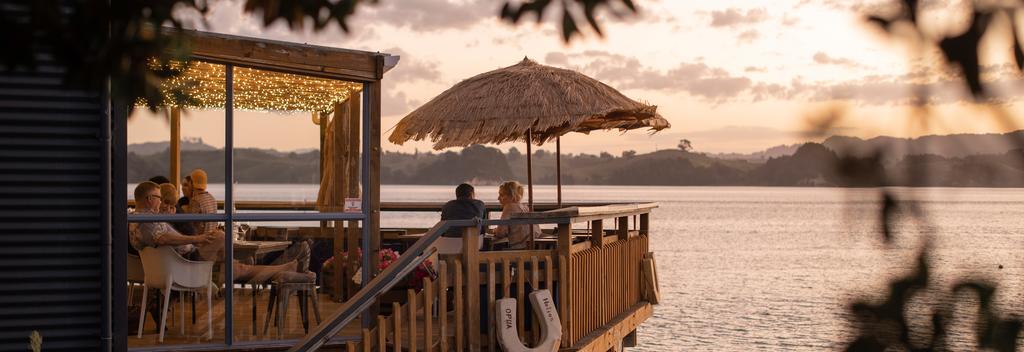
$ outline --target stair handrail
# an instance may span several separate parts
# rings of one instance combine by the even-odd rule
[[[433,243],[450,228],[465,227],[475,227],[480,229],[483,224],[482,219],[477,218],[470,220],[447,220],[438,222],[410,247],[407,251],[359,290],[336,311],[314,330],[287,351],[293,352],[317,350],[340,332],[345,326],[371,306],[377,296],[390,289],[402,278],[427,259],[433,253],[428,251]]]

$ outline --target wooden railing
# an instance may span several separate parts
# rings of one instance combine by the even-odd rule
[[[428,351],[463,351],[465,347],[462,342],[466,333],[466,326],[464,322],[465,308],[463,297],[462,261],[455,257],[452,261],[440,261],[437,280],[424,279],[422,290],[407,289],[407,301],[403,304],[396,302],[392,303],[391,315],[377,317],[377,324],[373,329],[362,329],[361,341],[349,341],[346,345],[347,351],[401,351],[405,349],[411,351],[423,350]],[[453,296],[453,307],[449,307],[449,296]]]
[[[502,298],[516,298],[518,322],[517,330],[520,338],[527,346],[540,341],[540,324],[536,316],[528,320],[527,316],[528,294],[534,290],[545,289],[553,290],[555,286],[557,270],[553,251],[547,250],[526,251],[480,252],[480,265],[486,266],[480,282],[486,282],[486,295],[480,300],[486,303],[481,308],[487,312],[486,333],[487,338],[482,345],[486,345],[489,351],[498,351],[495,320],[495,300]]]
[[[600,247],[593,247],[571,254],[569,261],[568,303],[567,301],[569,324],[564,336],[565,346],[570,346],[591,332],[607,324],[641,301],[640,290],[641,261],[648,248],[648,236],[636,236],[623,240],[619,240]]]
[[[534,290],[549,289],[556,298],[562,330],[562,349],[608,351],[614,343],[621,341],[652,313],[644,293],[644,265],[649,248],[649,213],[655,204],[632,204],[523,214],[510,220],[484,220],[481,225],[556,224],[557,247],[549,250],[531,250],[482,252],[477,249],[479,228],[467,228],[463,240],[463,254],[442,259],[437,280],[426,282],[420,291],[408,290],[405,304],[393,303],[391,314],[377,317],[375,326],[362,330],[361,340],[347,342],[348,351],[450,351],[500,350],[497,345],[494,306],[497,298],[516,297],[520,339],[528,345],[538,342],[540,337],[539,325],[536,319],[528,319],[527,295]],[[587,223],[585,231],[573,231],[573,224]]]
[[[422,291],[417,292],[412,289],[407,290],[407,302],[403,304],[393,303],[391,315],[377,317],[377,326],[371,329],[362,329],[362,340],[348,342],[347,349],[351,351],[397,351],[405,349],[411,351],[461,351],[470,345],[470,335],[475,333],[477,338],[486,337],[476,342],[490,351],[498,351],[495,327],[493,316],[495,301],[501,298],[517,298],[518,328],[521,340],[529,344],[540,342],[540,325],[536,318],[526,320],[528,293],[540,289],[553,289],[557,283],[557,269],[551,251],[532,251],[481,252],[478,264],[481,285],[477,286],[479,291],[483,287],[484,294],[474,301],[470,301],[462,270],[462,258],[449,258],[441,262],[437,281],[425,281]],[[481,308],[486,312],[485,328],[479,324]]]

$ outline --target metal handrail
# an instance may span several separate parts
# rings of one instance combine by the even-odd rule
[[[433,253],[426,252],[433,243],[451,227],[475,227],[479,230],[483,223],[481,219],[471,220],[451,220],[441,221],[434,225],[422,238],[418,240],[406,251],[406,255],[399,256],[396,262],[390,265],[382,272],[370,281],[340,308],[313,331],[308,334],[288,351],[310,351],[318,349],[340,332],[342,328],[352,321],[372,305],[376,297],[393,287],[397,282],[425,260]]]

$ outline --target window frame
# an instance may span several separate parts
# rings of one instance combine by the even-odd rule
[[[326,212],[304,213],[273,212],[251,213],[235,211],[234,188],[234,67],[242,67],[312,77],[341,80],[337,77],[296,72],[289,70],[279,70],[256,65],[242,65],[195,57],[194,60],[223,66],[225,70],[225,92],[224,121],[225,125],[224,166],[225,173],[224,196],[224,211],[213,214],[130,214],[113,217],[115,243],[128,243],[127,226],[131,223],[174,221],[200,221],[223,222],[225,229],[231,229],[235,221],[285,222],[296,221],[359,221],[362,229],[361,247],[364,252],[369,252],[371,227],[368,223],[380,212],[370,208],[371,187],[380,187],[371,183],[370,166],[371,153],[380,152],[371,148],[371,127],[373,117],[379,108],[370,104],[375,101],[370,95],[375,93],[372,87],[381,81],[353,80],[344,80],[362,85],[360,120],[361,137],[359,154],[361,202],[361,212]],[[242,347],[276,346],[295,339],[278,339],[263,341],[234,341],[233,313],[234,309],[234,284],[225,284],[224,311],[229,318],[224,319],[224,339],[219,343],[208,343],[181,345],[164,345],[130,348],[125,344],[125,350],[132,351],[163,350],[170,348],[186,350],[195,349]],[[122,140],[115,148],[115,154],[123,168],[117,172],[118,181],[126,181],[127,167],[125,153],[127,149],[127,106],[120,102],[113,102],[126,110],[120,111],[121,119],[113,126]],[[125,182],[116,189],[124,190],[113,193],[115,209],[127,209],[127,191]],[[114,254],[113,268],[115,273],[125,273],[125,253]],[[233,258],[234,236],[225,236],[224,258]],[[127,284],[123,275],[115,275],[114,286],[115,292],[126,292]],[[362,266],[362,277],[370,277],[370,256],[364,256]],[[116,293],[113,297],[116,307],[125,307],[129,298]],[[226,265],[224,283],[233,282],[233,267]],[[126,319],[126,310],[114,312],[116,320]]]

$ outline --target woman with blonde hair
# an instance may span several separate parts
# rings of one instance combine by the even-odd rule
[[[509,219],[515,214],[529,211],[528,207],[521,203],[524,192],[523,186],[518,181],[507,181],[500,185],[498,191],[499,195],[498,200],[502,207],[501,219]],[[523,224],[519,225],[497,226],[494,232],[496,239],[508,238],[508,249],[527,249],[528,243],[532,238],[540,233],[539,226],[534,224]]]

